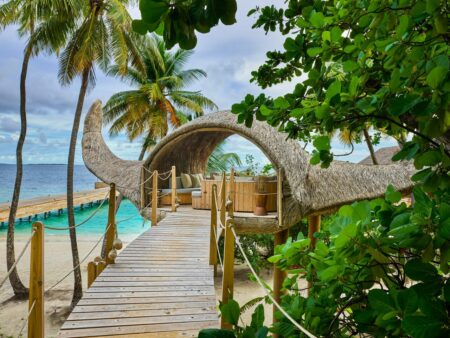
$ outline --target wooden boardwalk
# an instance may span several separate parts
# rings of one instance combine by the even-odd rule
[[[63,195],[56,195],[45,197],[39,197],[26,200],[21,200],[19,203],[16,218],[23,218],[35,215],[66,208],[67,206],[67,199],[65,194]],[[108,188],[103,188],[87,191],[83,191],[74,193],[74,205],[76,206],[102,200],[109,196],[107,194],[109,190],[109,186]],[[0,203],[0,222],[8,221],[10,206],[10,202],[5,203]]]
[[[210,212],[206,211],[180,208],[176,213],[170,213],[155,227],[148,230],[127,246],[116,259],[116,263],[108,266],[85,293],[61,329],[59,337],[90,337],[124,335],[128,337],[197,337],[199,329],[218,326],[218,316],[214,286],[213,270],[208,261],[209,249]]]

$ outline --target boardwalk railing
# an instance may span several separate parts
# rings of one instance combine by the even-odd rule
[[[262,282],[252,266],[241,244],[236,230],[234,227],[234,219],[233,204],[235,181],[234,171],[232,168],[229,179],[229,191],[227,196],[225,192],[226,188],[226,176],[223,172],[219,193],[217,190],[217,186],[213,184],[211,202],[210,258],[210,265],[213,265],[215,274],[217,273],[217,264],[219,259],[222,270],[222,297],[221,302],[226,305],[231,297],[233,299],[234,287],[234,268],[235,246],[239,249],[256,280],[263,289],[267,297],[272,301],[274,308],[274,313],[277,309],[300,330],[307,336],[311,338],[316,337],[294,320],[279,304],[282,293],[282,284],[286,273],[276,268],[274,270],[273,290],[268,290],[266,284]],[[278,207],[277,214],[280,226],[282,221],[282,172],[278,170],[278,182],[277,201]],[[274,245],[283,244],[287,239],[288,230],[282,230],[274,235]],[[223,260],[221,257],[218,243],[221,235],[224,235],[224,243]],[[225,320],[223,316],[221,318],[221,327],[225,329],[229,329],[233,326]]]

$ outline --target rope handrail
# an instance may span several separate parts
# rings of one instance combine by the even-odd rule
[[[22,250],[17,258],[14,263],[8,271],[6,275],[0,284],[0,288],[1,288],[9,277],[10,275],[16,267],[19,262],[23,256],[26,250],[30,244],[32,239],[36,232],[35,228],[34,230],[33,228],[32,232],[31,236],[30,236]]]
[[[19,332],[18,336],[16,337],[21,337],[23,331],[27,325],[29,318],[32,312],[33,311],[36,304],[36,299],[35,299],[32,304],[28,312],[28,314],[22,327]]]
[[[232,219],[227,220],[227,225],[229,224],[231,230],[235,239],[237,245],[248,266],[256,280],[260,286],[265,291],[266,295],[283,315],[295,326],[302,332],[306,335],[311,338],[318,338],[310,332],[291,317],[281,306],[273,297],[264,285],[260,278],[257,274],[246,255],[238,236],[233,226]]]
[[[109,190],[108,192],[105,196],[100,204],[86,219],[79,223],[73,226],[61,227],[54,227],[43,224],[45,229],[54,230],[69,230],[73,228],[76,228],[86,223],[91,219],[98,213],[105,202],[109,194]]]
[[[116,184],[115,184],[117,188],[128,189],[132,189],[139,188],[143,185],[149,181],[153,178],[154,173],[152,171],[152,174],[147,178],[143,181],[139,183],[136,187],[133,188],[128,186],[123,186]]]
[[[223,261],[220,252],[218,243],[220,239],[220,236],[217,235],[217,230],[214,226],[213,228],[215,239],[216,245],[215,245],[219,260],[220,265],[223,271],[224,266],[223,265]]]
[[[105,230],[105,231],[99,239],[81,261],[71,270],[60,279],[57,282],[47,289],[46,289],[44,293],[46,293],[52,290],[69,276],[87,260],[90,255],[100,243],[102,241],[111,225],[112,224],[108,224],[108,225]]]

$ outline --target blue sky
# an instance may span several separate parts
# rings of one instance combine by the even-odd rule
[[[258,94],[262,91],[255,85],[249,83],[250,73],[263,63],[267,51],[282,48],[284,39],[278,32],[265,35],[263,31],[250,29],[254,18],[245,17],[248,10],[257,5],[261,5],[270,1],[247,0],[239,2],[237,17],[238,23],[232,26],[220,26],[213,28],[209,34],[199,35],[198,44],[187,68],[201,68],[207,72],[208,77],[192,86],[191,90],[200,90],[217,104],[220,109],[229,109],[233,103],[238,102],[248,93]],[[79,86],[78,80],[68,87],[60,87],[57,78],[58,61],[55,56],[42,55],[31,60],[27,80],[28,102],[28,132],[24,152],[24,163],[65,163],[67,159],[68,143]],[[0,113],[0,163],[15,163],[15,148],[20,127],[18,110],[19,102],[19,77],[25,40],[19,38],[13,26],[0,33]],[[106,77],[98,70],[96,87],[91,90],[86,98],[83,116],[95,99],[100,99],[105,103],[111,95],[129,87],[116,79]],[[108,144],[114,153],[123,158],[134,159],[138,157],[140,146],[139,142],[129,143],[123,135],[111,139],[105,135]],[[254,153],[258,163],[266,162],[262,154],[249,142],[239,137],[232,136],[227,143],[227,149],[238,152],[244,158],[245,154]],[[286,93],[301,79],[265,90],[266,94],[275,97]],[[356,162],[367,156],[367,148],[362,144],[357,146],[352,155],[341,159]],[[339,142],[333,141],[334,153],[343,153],[347,151]],[[393,140],[383,139],[379,147],[395,145]],[[82,163],[81,152],[78,144],[76,159],[76,163]],[[138,9],[131,8],[132,16],[139,17]]]

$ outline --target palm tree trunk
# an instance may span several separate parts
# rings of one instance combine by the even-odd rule
[[[9,271],[15,262],[14,229],[15,219],[19,201],[23,172],[23,161],[22,156],[23,146],[25,141],[27,129],[26,102],[26,80],[28,67],[31,56],[32,50],[31,46],[27,46],[24,55],[21,72],[20,83],[20,113],[21,125],[20,134],[16,149],[16,175],[14,189],[8,221],[7,244],[7,270]],[[16,268],[10,273],[9,279],[15,295],[21,298],[25,298],[28,297],[28,290],[21,281]]]
[[[80,90],[75,113],[71,135],[69,150],[67,172],[67,200],[68,222],[70,228],[69,232],[71,245],[74,273],[74,290],[71,304],[71,308],[75,307],[75,306],[82,297],[82,283],[81,270],[79,264],[79,257],[75,224],[73,198],[73,187],[74,165],[76,145],[80,122],[85,96],[87,89],[90,69],[87,67],[83,72]]]
[[[363,130],[365,140],[369,150],[372,161],[374,165],[378,165],[379,164],[377,159],[375,153],[371,140],[370,136],[367,129],[365,127]]]

